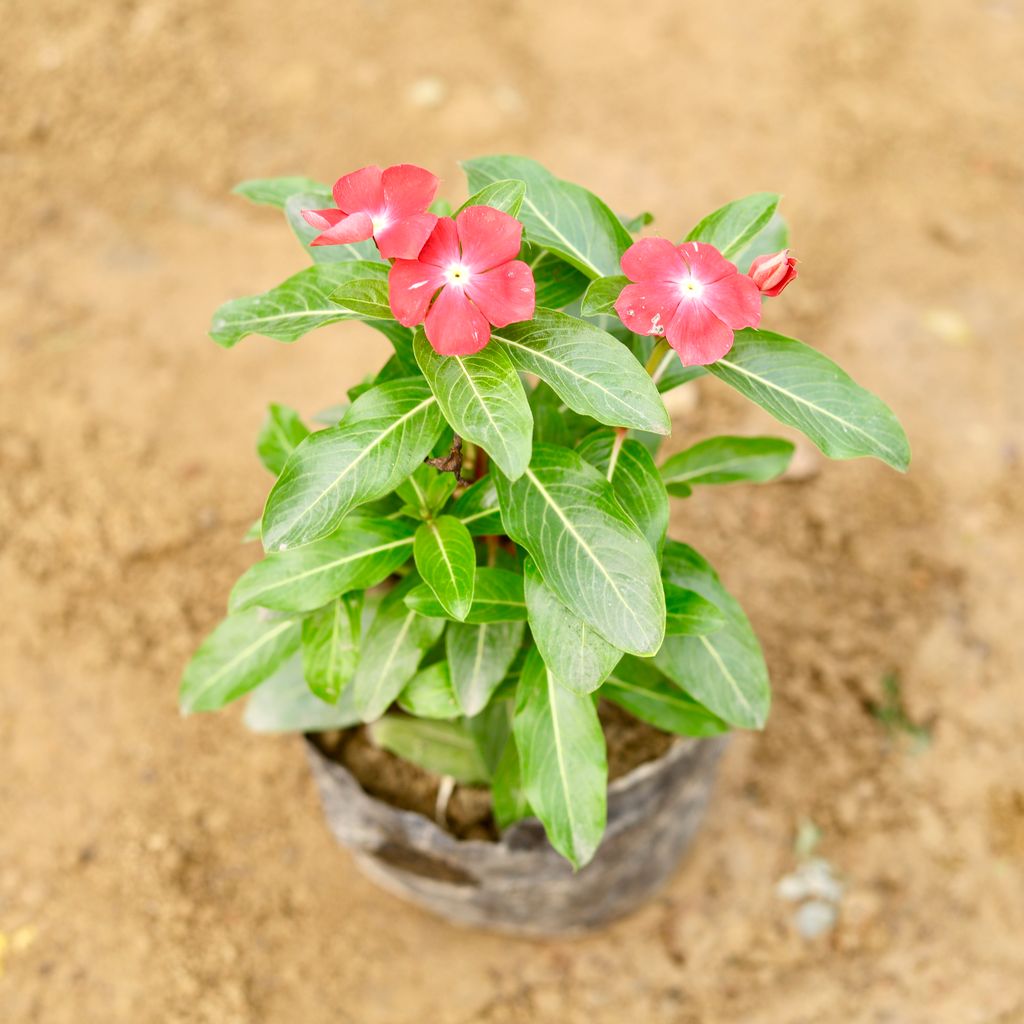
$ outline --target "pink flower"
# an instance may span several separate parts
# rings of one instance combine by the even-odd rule
[[[517,258],[521,246],[522,224],[511,216],[490,206],[475,206],[464,209],[456,218],[440,218],[417,260],[397,259],[389,274],[389,299],[392,313],[407,328],[424,322],[427,339],[437,352],[444,355],[469,355],[482,349],[489,342],[491,325],[499,327],[532,318],[535,306],[535,283],[530,266]]]
[[[425,212],[436,195],[439,181],[435,175],[416,165],[400,164],[382,170],[377,166],[368,166],[338,179],[332,191],[338,209],[303,210],[302,215],[309,224],[322,232],[309,244],[314,245],[348,244],[374,238],[383,258],[416,258],[438,219],[435,215]]]
[[[705,243],[689,242],[676,246],[664,238],[649,237],[639,240],[623,254],[621,268],[633,283],[624,287],[615,304],[617,315],[630,330],[643,335],[665,336],[670,344],[679,354],[684,365],[707,365],[724,356],[732,346],[735,329],[758,325],[761,314],[760,293],[751,279],[739,273],[735,265],[725,259],[715,247]]]
[[[757,256],[752,262],[748,273],[763,296],[774,297],[781,293],[789,283],[798,276],[796,259],[789,256],[789,248],[774,254]]]

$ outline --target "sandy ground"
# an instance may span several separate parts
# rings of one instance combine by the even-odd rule
[[[1024,1020],[1024,710],[1022,421],[1024,5],[1018,0],[840,0],[827,4],[547,3],[531,0],[422,3],[300,0],[32,0],[5,11],[0,69],[3,274],[0,278],[0,566],[5,610],[0,645],[0,1017],[4,1024],[254,1022],[651,1024],[1018,1024]],[[712,489],[676,507],[673,532],[705,550],[749,609],[771,662],[778,697],[768,730],[733,743],[705,833],[665,894],[629,920],[584,941],[525,942],[461,932],[375,891],[327,835],[297,739],[252,738],[234,713],[180,720],[175,704],[177,676],[190,650],[221,615],[229,585],[256,553],[238,543],[269,485],[251,450],[266,401],[284,401],[313,412],[382,359],[383,343],[353,327],[332,327],[288,347],[257,338],[224,353],[203,335],[215,304],[274,284],[305,260],[276,216],[226,195],[240,177],[303,172],[326,180],[367,162],[417,161],[440,171],[449,198],[461,194],[457,158],[494,151],[525,151],[631,212],[650,207],[671,236],[726,199],[765,187],[784,191],[802,277],[771,309],[770,325],[815,343],[888,400],[907,424],[916,458],[907,478],[870,463],[813,465],[812,478],[768,489]],[[805,818],[821,829],[819,852],[846,881],[838,925],[822,939],[804,941],[776,885],[798,865],[793,838]],[[762,414],[711,385],[677,424],[675,446],[714,431],[771,429]],[[929,731],[926,745],[877,714],[895,672],[909,721]]]

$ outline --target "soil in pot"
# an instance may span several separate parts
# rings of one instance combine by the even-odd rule
[[[414,811],[434,820],[440,780],[438,776],[375,745],[363,726],[346,730],[322,733],[311,737],[316,746],[329,758],[343,765],[356,779],[366,793],[399,809]],[[660,758],[673,743],[674,738],[637,719],[622,709],[603,701],[598,708],[608,750],[609,781],[619,778],[643,763]],[[459,839],[498,841],[498,833],[492,814],[490,792],[487,788],[456,785],[448,803],[444,828]]]

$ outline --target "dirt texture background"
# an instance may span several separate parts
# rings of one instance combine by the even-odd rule
[[[0,569],[5,610],[0,649],[0,1018],[7,1024],[285,1024],[578,1024],[810,1024],[1018,1024],[1024,1020],[1024,632],[1023,628],[1024,252],[1024,5],[1018,0],[847,0],[796,4],[485,0],[416,4],[394,0],[36,0],[6,5],[0,70],[3,273],[0,277]],[[872,462],[824,464],[807,455],[805,479],[769,487],[707,489],[675,507],[672,532],[705,552],[752,615],[773,671],[777,699],[767,731],[733,742],[704,834],[664,895],[628,920],[583,941],[521,942],[456,930],[375,890],[327,835],[298,739],[249,736],[235,713],[179,718],[176,683],[187,654],[222,614],[229,585],[256,553],[239,543],[269,485],[251,450],[266,401],[284,401],[312,413],[381,361],[387,346],[355,325],[329,327],[289,347],[255,337],[226,353],[204,337],[211,311],[225,298],[263,290],[305,264],[279,217],[227,195],[241,177],[300,172],[325,180],[369,162],[417,161],[440,172],[449,199],[463,194],[457,159],[494,151],[526,152],[625,210],[654,209],[659,232],[676,238],[711,207],[759,188],[783,191],[802,276],[768,311],[767,325],[813,343],[892,404],[908,428],[916,458],[906,478]],[[834,929],[804,940],[777,883],[799,865],[793,837],[806,818],[822,832],[818,849],[846,884]],[[775,430],[766,416],[713,383],[700,383],[700,402],[677,419],[675,448],[714,432]],[[898,674],[906,718],[931,734],[925,745],[883,713],[890,673]]]

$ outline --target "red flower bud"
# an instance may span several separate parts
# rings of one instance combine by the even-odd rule
[[[759,256],[753,260],[748,274],[763,296],[772,297],[779,295],[789,283],[797,277],[796,260],[789,256],[789,249],[785,249],[777,253]]]

